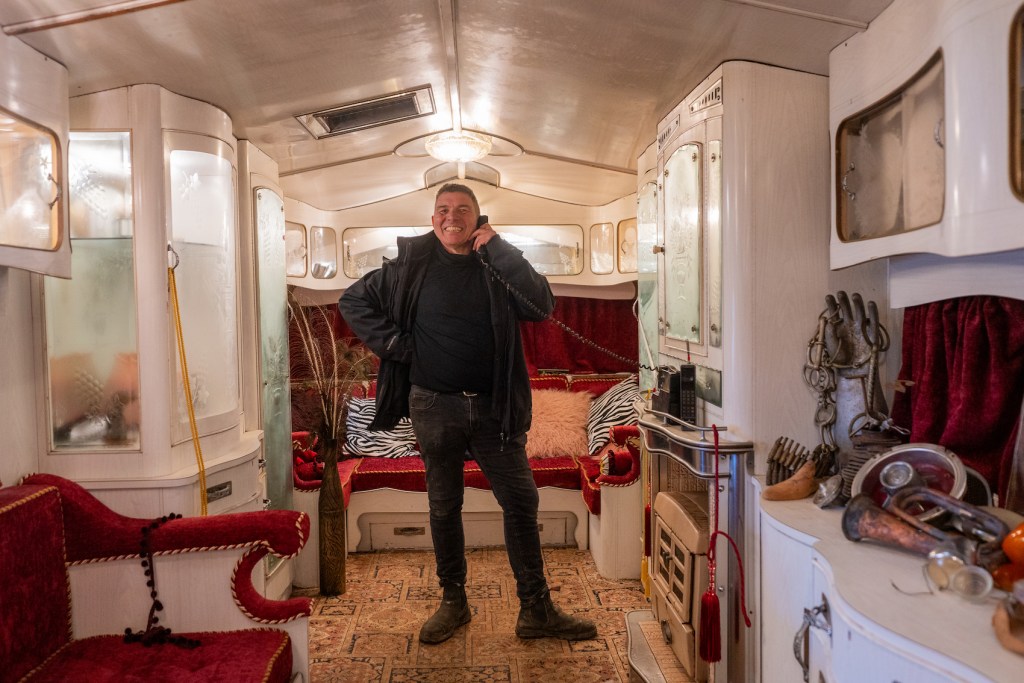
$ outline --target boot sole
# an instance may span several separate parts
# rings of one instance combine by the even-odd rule
[[[450,631],[446,632],[435,638],[424,637],[422,633],[419,636],[419,642],[426,644],[439,644],[446,641],[452,637],[459,628],[471,622],[472,614],[467,612],[464,619],[454,626]]]

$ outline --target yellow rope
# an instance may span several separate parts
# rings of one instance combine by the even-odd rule
[[[205,466],[197,426],[187,365],[175,276],[173,267],[168,267],[168,282],[173,311],[185,399],[188,410],[190,425],[198,469],[201,504],[201,515],[206,517],[208,507]]]

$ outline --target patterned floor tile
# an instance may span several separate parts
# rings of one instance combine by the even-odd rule
[[[377,655],[406,655],[411,652],[414,636],[409,633],[360,632],[352,635],[347,648],[348,653],[354,656]]]
[[[629,676],[625,614],[629,610],[650,608],[638,581],[605,579],[598,574],[589,553],[571,548],[544,548],[544,557],[553,600],[562,610],[595,621],[600,637],[590,641],[569,642],[553,639],[522,640],[513,635],[520,605],[504,547],[468,549],[467,589],[473,620],[444,643],[430,646],[418,642],[419,627],[436,609],[441,598],[432,551],[384,551],[350,554],[347,563],[347,593],[331,598],[316,596],[310,623],[311,683],[332,683],[336,681],[371,681],[379,683],[526,683],[530,682],[559,683],[628,682]]]
[[[350,683],[357,681],[371,683],[381,683],[383,679],[383,673],[385,662],[385,658],[359,657],[341,658],[320,661],[316,660],[311,661],[310,668],[310,679],[319,683]]]
[[[371,609],[363,610],[355,624],[354,629],[360,631],[389,631],[418,632],[423,623],[431,616],[436,609],[436,605],[411,601],[397,604],[388,604],[377,609]]]
[[[519,673],[521,683],[617,683],[622,680],[612,657],[606,654],[588,654],[569,657],[530,657],[521,659]]]

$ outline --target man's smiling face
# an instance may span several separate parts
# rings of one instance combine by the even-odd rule
[[[435,234],[447,251],[457,254],[470,254],[472,250],[472,242],[471,238],[476,228],[478,212],[471,197],[463,192],[446,192],[439,195],[436,199],[434,212],[432,216],[432,223]]]

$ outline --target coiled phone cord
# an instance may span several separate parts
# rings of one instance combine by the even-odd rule
[[[583,344],[619,361],[653,372],[657,372],[657,368],[642,363],[634,359],[626,357],[602,346],[584,336],[553,316],[546,314],[543,309],[519,291],[500,275],[497,271],[481,254],[477,252],[481,262],[489,273],[528,308],[542,317],[551,322]]]

